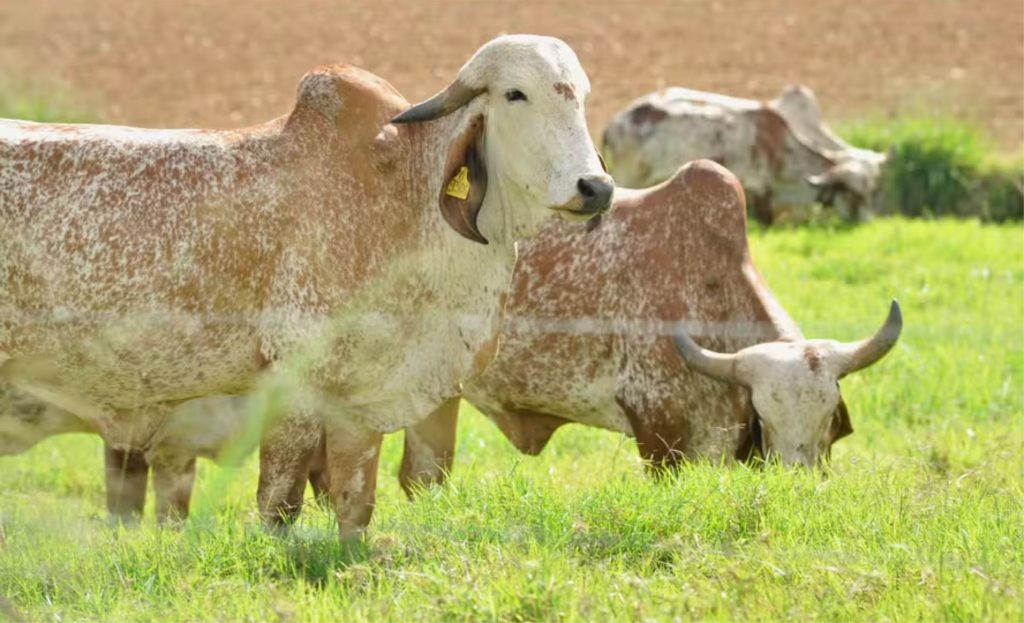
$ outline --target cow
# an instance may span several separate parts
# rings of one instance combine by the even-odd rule
[[[750,461],[775,457],[786,465],[824,466],[834,442],[852,433],[851,417],[839,389],[839,378],[877,362],[893,347],[902,329],[902,314],[895,300],[884,324],[871,338],[851,343],[806,339],[767,287],[752,261],[747,242],[744,194],[735,175],[711,161],[698,161],[685,166],[666,182],[645,190],[616,189],[615,206],[589,234],[552,222],[537,239],[525,243],[513,280],[499,352],[483,374],[465,383],[462,396],[495,422],[509,440],[523,453],[538,454],[558,428],[572,421],[634,436],[641,455],[656,472],[693,459]],[[439,482],[451,465],[451,444],[424,444],[415,438],[406,444],[402,467],[406,482]],[[449,403],[419,427],[433,426],[433,439],[453,436],[456,404]]]
[[[134,524],[143,516],[148,477],[152,473],[155,489],[161,493],[157,496],[156,513],[158,522],[164,524],[184,519],[188,513],[197,457],[232,463],[245,456],[253,446],[254,430],[247,430],[249,414],[260,407],[243,396],[216,396],[187,401],[177,406],[146,450],[118,449],[105,442],[104,459],[107,509],[112,519],[123,524]],[[0,456],[19,454],[52,436],[73,433],[96,433],[88,421],[20,390],[9,384],[0,384]],[[328,494],[321,450],[311,467],[309,480],[318,499]],[[191,459],[182,465],[161,463],[162,447],[172,448],[175,454],[187,448],[192,454]]]
[[[841,163],[822,173],[808,178],[809,183],[822,190],[825,200],[831,201],[838,194],[847,200],[847,208],[853,218],[859,218],[859,208],[863,206],[873,209],[879,208],[882,168],[888,159],[889,154],[853,146],[834,133],[823,121],[816,96],[810,88],[802,85],[791,85],[784,89],[780,96],[768,102],[768,106],[781,114],[793,130],[815,149],[836,154]],[[842,194],[843,188],[851,191]]]
[[[382,433],[417,424],[452,396],[494,356],[505,295],[517,257],[516,246],[555,217],[582,223],[608,210],[614,189],[587,131],[584,110],[590,82],[571,49],[558,39],[510,34],[483,45],[440,93],[413,107],[379,77],[350,66],[322,66],[303,77],[292,113],[259,126],[234,131],[170,130],[0,122],[0,381],[84,419],[114,450],[153,451],[168,470],[186,471],[193,449],[152,445],[182,402],[208,395],[249,395],[282,406],[282,415],[266,423],[260,464],[281,473],[308,470],[323,422],[327,469],[342,539],[362,534],[372,513]],[[295,507],[294,490],[261,475],[258,498],[264,519],[272,525]],[[183,483],[164,483],[171,495],[188,487]]]
[[[8,383],[0,385],[0,457],[27,451],[43,440],[56,435],[72,433],[95,433],[90,421],[29,394]],[[105,443],[104,453],[107,508],[112,518],[128,524],[142,517],[150,466],[144,452],[115,448]],[[224,418],[225,414],[237,414],[233,398],[225,397],[186,402],[176,408],[179,419],[192,425],[200,422],[205,438],[188,440],[195,446],[195,454],[215,458],[225,443],[224,433],[237,431],[244,422],[238,417]],[[157,502],[157,516],[162,523],[174,518],[176,512],[187,513],[190,494],[181,500],[181,486],[191,489],[195,463],[194,459],[170,472],[161,463],[153,466],[154,485],[161,493]],[[178,435],[169,430],[161,430],[162,435],[174,438]],[[219,437],[214,444],[208,443],[213,436]],[[181,439],[171,439],[172,446]]]
[[[892,349],[902,332],[902,311],[894,300],[883,326],[870,337],[853,343],[807,339],[771,293],[751,260],[747,241],[745,197],[737,176],[710,160],[687,163],[667,181],[644,190],[617,188],[614,207],[588,232],[553,221],[535,239],[523,244],[507,305],[507,316],[497,355],[482,374],[465,382],[461,396],[491,419],[520,452],[539,455],[557,429],[573,421],[633,436],[649,470],[657,474],[689,460],[760,462],[777,459],[787,465],[824,469],[834,443],[854,432],[849,412],[839,388],[839,378],[876,363]],[[399,479],[410,496],[423,486],[442,483],[453,465],[459,398],[455,396],[407,432]],[[291,474],[296,487],[305,485],[305,474]]]
[[[738,175],[751,200],[753,214],[761,222],[769,225],[783,208],[840,202],[852,218],[860,218],[860,207],[876,204],[881,170],[886,155],[847,145],[822,123],[815,95],[806,87],[788,87],[777,100],[763,102],[674,87],[639,98],[614,117],[603,134],[603,150],[613,176],[622,186],[645,187],[666,180],[681,164],[700,157],[718,161]]]

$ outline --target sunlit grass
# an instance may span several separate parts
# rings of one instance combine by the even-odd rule
[[[909,620],[1020,621],[1024,596],[1024,471],[1024,229],[962,221],[880,220],[857,227],[772,230],[752,234],[753,254],[774,291],[809,336],[855,339],[871,333],[884,318],[890,297],[900,298],[907,328],[898,348],[879,365],[842,381],[856,432],[836,445],[830,478],[772,468],[695,464],[660,482],[645,477],[632,440],[576,425],[563,428],[540,457],[519,456],[488,421],[464,405],[455,471],[450,485],[407,503],[396,482],[402,436],[389,436],[383,453],[379,500],[368,544],[339,545],[331,515],[310,505],[291,537],[275,538],[261,531],[255,509],[255,461],[229,471],[202,462],[196,499],[200,517],[181,531],[156,529],[151,508],[141,529],[109,528],[103,505],[101,443],[82,435],[50,440],[25,455],[0,459],[0,592],[21,615],[32,620],[645,620]]]

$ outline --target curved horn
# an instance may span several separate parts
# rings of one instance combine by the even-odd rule
[[[872,337],[856,342],[842,344],[836,349],[842,360],[840,378],[846,375],[872,365],[886,355],[893,347],[899,339],[902,329],[903,321],[901,309],[897,300],[893,298],[887,319],[880,329]]]
[[[820,174],[814,175],[814,174],[806,176],[805,181],[812,186],[818,188],[826,187],[839,181],[833,170],[830,169]]]
[[[404,124],[434,120],[451,113],[467,103],[476,96],[483,92],[483,89],[474,89],[462,83],[461,78],[456,78],[456,80],[443,90],[432,97],[409,108],[392,119],[392,123],[399,124]]]
[[[736,366],[739,358],[734,354],[722,354],[702,348],[694,342],[689,335],[684,322],[678,321],[675,326],[673,333],[673,338],[678,351],[688,366],[705,375],[725,382],[746,385],[737,375]]]
[[[499,43],[500,37],[484,45],[461,67],[454,81],[444,89],[429,99],[413,106],[392,119],[392,123],[403,124],[434,120],[453,112],[477,96],[486,91],[489,78],[495,64],[502,61],[502,47]]]

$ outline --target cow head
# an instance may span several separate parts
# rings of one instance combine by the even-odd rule
[[[872,155],[868,157],[850,157],[835,164],[820,174],[807,176],[806,181],[817,191],[817,201],[830,207],[839,197],[855,207],[864,204],[874,208],[878,201],[880,169],[885,160],[885,154],[876,154],[858,149]]]
[[[532,236],[538,231],[541,223],[556,212],[568,219],[586,221],[610,208],[614,187],[610,176],[605,172],[587,129],[583,107],[591,85],[572,50],[562,40],[546,37],[517,35],[500,37],[484,45],[460,70],[454,82],[431,98],[404,111],[392,120],[398,124],[432,121],[460,110],[480,118],[466,125],[467,129],[455,142],[446,165],[441,200],[442,213],[449,224],[466,238],[486,243],[479,221],[488,220],[485,229],[510,240]],[[501,207],[481,211],[485,200]]]
[[[793,135],[793,144],[790,148],[794,156],[804,159],[804,171],[809,169],[815,172],[803,177],[815,201],[829,207],[838,200],[846,205],[852,216],[861,205],[876,206],[881,168],[887,158],[886,154],[851,146],[834,133],[822,120],[819,105],[813,91],[804,85],[788,86],[779,97],[769,103],[764,113],[778,114],[784,121]]]
[[[886,355],[898,340],[902,327],[902,315],[898,304],[894,299],[886,322],[873,337],[854,343],[841,343],[829,340],[803,340],[788,342],[768,342],[746,348],[734,354],[722,354],[703,349],[694,343],[680,322],[674,335],[677,348],[688,366],[712,378],[745,386],[750,390],[755,416],[751,430],[760,430],[762,454],[767,457],[777,456],[787,465],[819,466],[835,440],[852,432],[847,412],[841,398],[838,380],[846,375],[871,365]]]

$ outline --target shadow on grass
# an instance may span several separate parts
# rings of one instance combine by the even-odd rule
[[[371,540],[364,539],[340,541],[335,533],[292,533],[282,537],[283,542],[282,555],[289,563],[280,571],[283,577],[303,580],[317,586],[322,586],[331,580],[344,578],[350,570],[358,567],[374,558],[375,549]]]
[[[239,525],[238,519],[199,514],[190,518],[183,528],[187,551],[193,560],[189,563],[203,565],[230,575],[239,568],[246,569],[251,581],[264,581],[268,579],[297,580],[320,586],[344,573],[347,568],[360,565],[378,556],[378,549],[372,539],[339,540],[332,516],[329,524],[304,520],[288,528],[270,530],[263,526]]]

